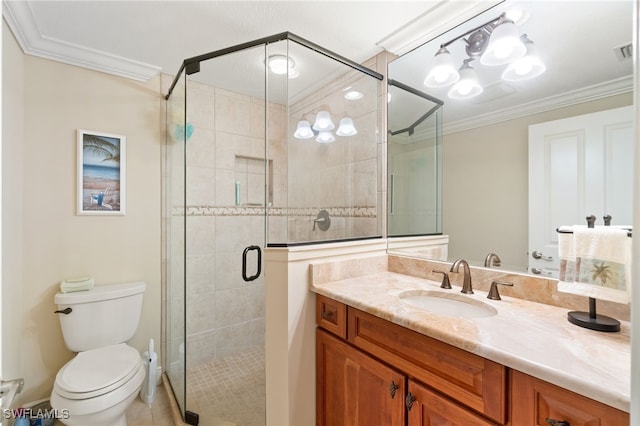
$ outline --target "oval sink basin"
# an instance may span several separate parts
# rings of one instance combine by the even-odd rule
[[[438,291],[432,291],[412,290],[400,294],[400,299],[405,303],[417,308],[434,314],[452,317],[476,318],[489,317],[497,314],[497,310],[493,307],[480,301],[460,295]]]

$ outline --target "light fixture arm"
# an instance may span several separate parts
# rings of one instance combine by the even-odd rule
[[[497,25],[501,18],[506,18],[506,14],[504,13],[497,18],[495,18],[468,31],[450,40],[445,43],[441,44],[441,48],[446,47],[450,45],[456,41],[480,30],[485,30],[490,34]],[[467,40],[463,41],[468,44]]]

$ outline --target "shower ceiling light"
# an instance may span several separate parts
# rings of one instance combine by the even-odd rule
[[[363,93],[356,90],[351,87],[347,87],[344,91],[344,98],[348,100],[357,100],[362,98],[363,97]]]
[[[292,58],[285,55],[271,55],[268,59],[268,65],[271,72],[278,75],[283,75],[287,74],[289,78],[295,78],[299,76],[299,72],[295,69],[295,62]]]

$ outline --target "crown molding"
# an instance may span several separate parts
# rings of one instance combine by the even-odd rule
[[[524,104],[475,116],[471,119],[467,119],[449,123],[445,123],[443,127],[443,134],[450,134],[497,123],[539,113],[583,103],[621,94],[633,92],[633,76],[629,76],[607,82],[590,86],[569,92]]]
[[[29,2],[25,1],[15,1],[9,2],[3,1],[3,16],[21,48],[25,54],[39,57],[102,72],[139,81],[147,81],[162,72],[160,67],[129,59],[101,51],[70,43],[51,37],[42,34],[38,26]]]

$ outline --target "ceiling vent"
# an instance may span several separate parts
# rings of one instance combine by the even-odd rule
[[[633,58],[632,57],[632,43],[626,43],[628,44],[621,45],[613,48],[615,54],[618,59],[618,60],[622,61]]]

